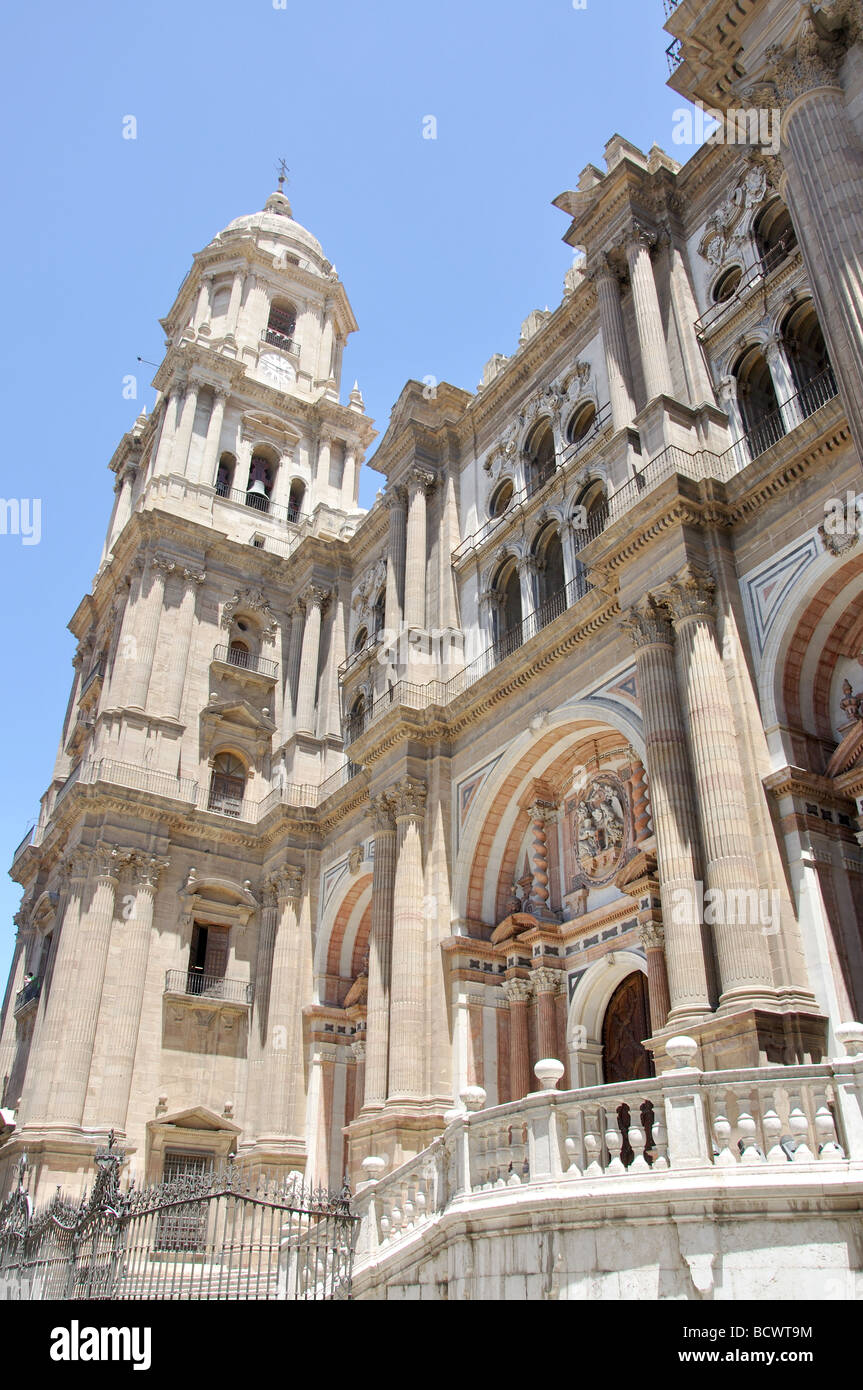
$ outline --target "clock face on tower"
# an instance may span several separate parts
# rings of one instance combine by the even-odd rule
[[[276,352],[268,352],[262,354],[259,360],[259,367],[264,377],[279,389],[283,389],[297,379],[294,367],[280,354]]]

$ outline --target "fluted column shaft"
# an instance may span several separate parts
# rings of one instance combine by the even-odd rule
[[[751,915],[736,906],[742,901],[758,903],[759,884],[732,709],[715,630],[712,579],[690,568],[670,586],[668,599],[677,637],[677,668],[680,693],[687,715],[690,752],[704,855],[704,878],[707,888],[720,895],[721,908],[712,924],[721,987],[720,1004],[738,1003],[772,990],[773,979],[766,939],[757,920],[738,922],[736,917]]]
[[[386,1101],[388,1086],[391,976],[392,970],[393,903],[396,860],[396,830],[389,801],[385,796],[375,799],[372,804],[375,821],[375,841],[371,914],[367,1011],[366,1061],[364,1106],[381,1106]]]
[[[709,372],[695,332],[695,324],[699,315],[682,247],[676,241],[672,235],[669,247],[670,263],[670,285],[673,310],[677,326],[682,358],[690,395],[690,401],[693,406],[714,402],[715,396]]]
[[[322,617],[322,612],[330,592],[312,584],[301,597],[305,605],[305,618],[298,686],[296,731],[313,734],[315,730],[315,713]]]
[[[674,637],[670,623],[648,603],[630,615],[629,629],[636,647],[637,678],[644,722],[647,764],[650,778],[652,812],[657,843],[663,913],[668,935],[667,960],[672,1022],[681,1025],[706,1016],[711,1010],[707,963],[698,909],[699,897],[696,886],[699,879],[698,828],[683,719],[679,701],[674,660]]]
[[[164,714],[168,717],[178,719],[181,713],[188,661],[195,616],[197,588],[206,577],[203,573],[184,569],[179,579],[183,589],[181,601],[173,623],[170,638],[171,658],[167,668],[164,698]]]
[[[147,573],[134,606],[129,634],[132,652],[129,658],[129,670],[128,683],[124,692],[124,704],[141,710],[145,708],[153,664],[160,619],[164,603],[165,574],[171,563],[156,555],[149,558]]]
[[[344,470],[342,484],[342,493],[345,504],[352,506],[356,505],[357,489],[357,447],[351,443],[346,444]]]
[[[427,559],[427,517],[426,494],[433,481],[432,475],[416,469],[408,481],[408,494],[409,498],[407,520],[404,601],[404,625],[408,628],[425,628],[426,615]]]
[[[620,285],[617,277],[609,266],[602,264],[593,275],[596,287],[614,430],[627,429],[632,423],[635,413],[634,401],[631,384],[631,373],[620,299]]]
[[[510,1036],[509,1043],[511,1100],[520,1100],[532,1091],[530,1062],[528,1006],[532,989],[527,981],[516,979],[508,982],[503,986],[505,995],[508,1001],[510,1021]]]
[[[152,938],[155,899],[159,875],[167,863],[152,857],[136,856],[131,860],[135,892],[129,915],[123,914],[117,928],[122,934],[123,956],[116,997],[100,1014],[99,1027],[108,1031],[110,1039],[105,1078],[96,1105],[96,1124],[128,1134],[128,1110]]]
[[[56,1043],[55,1064],[47,1117],[50,1122],[78,1126],[82,1123],[114,917],[119,851],[109,846],[99,846],[95,852],[89,902],[81,905],[80,915],[70,923],[72,930],[67,934],[65,920],[52,991],[51,1006],[55,1005],[54,992],[59,988],[60,997],[56,1001],[56,1024],[52,1030],[52,1040]]]
[[[284,693],[284,718],[283,723],[284,735],[286,738],[293,728],[298,696],[300,666],[304,628],[304,610],[301,604],[296,604],[290,612],[291,624],[288,652],[287,670]]]
[[[842,394],[859,458],[863,458],[863,260],[859,251],[863,243],[863,146],[848,113],[846,100],[836,75],[824,70],[822,84],[805,91],[817,77],[817,66],[804,59],[803,71],[788,62],[777,75],[781,99],[789,102],[782,118],[782,159],[786,172],[785,193],[819,311],[819,320]]]
[[[424,1062],[425,932],[423,854],[423,827],[426,787],[406,777],[393,790],[391,796],[397,832],[397,852],[393,904],[393,933],[390,1020],[389,1099],[418,1098],[424,1094]]]
[[[560,972],[546,967],[539,967],[532,973],[532,983],[536,992],[537,1006],[537,1037],[539,1056],[537,1060],[558,1058],[559,1047],[556,1008],[556,1000],[560,990]]]
[[[340,735],[342,726],[341,699],[338,670],[346,655],[347,604],[344,595],[339,588],[336,593],[332,607],[332,625],[329,652],[326,664],[328,673],[327,710],[323,721],[322,736],[329,735],[337,739]]]
[[[655,1033],[666,1025],[670,1009],[670,1000],[665,951],[665,939],[662,925],[651,922],[642,927],[640,937],[646,955],[651,1031]]]
[[[242,267],[234,272],[228,309],[226,319],[226,337],[233,338],[236,334],[244,286],[248,268]]]
[[[200,474],[195,480],[212,487],[215,483],[218,463],[220,453],[220,444],[228,392],[218,388],[214,393],[204,446]]]
[[[394,489],[386,495],[389,512],[388,558],[387,567],[385,606],[385,627],[391,634],[401,632],[404,606],[406,551],[406,502],[402,489]]]
[[[269,1006],[267,1012],[267,1036],[263,1043],[263,1064],[256,1137],[302,1138],[301,1109],[299,1102],[303,1093],[303,1025],[301,989],[305,971],[302,956],[302,941],[299,909],[302,891],[303,875],[300,869],[288,866],[271,876],[268,882],[271,912],[273,896],[275,900],[276,926],[269,977]]]
[[[173,455],[173,450],[182,411],[182,403],[185,389],[183,383],[177,383],[171,387],[165,404],[162,424],[155,456],[152,463],[151,476],[159,476],[170,471]]]
[[[362,1041],[357,1041],[352,1044],[352,1049],[355,1059],[355,1075],[354,1092],[353,1115],[358,1115],[365,1102],[366,1043]]]
[[[128,521],[132,510],[132,496],[136,472],[135,466],[126,466],[121,469],[116,483],[117,497],[117,502],[104,554],[109,553]]]
[[[649,238],[637,227],[628,240],[626,248],[639,343],[643,378],[648,402],[660,395],[672,395],[672,385],[667,346],[652,264]]]
[[[173,472],[186,474],[188,456],[189,454],[200,389],[198,383],[191,383],[187,387],[174,446],[172,460]]]

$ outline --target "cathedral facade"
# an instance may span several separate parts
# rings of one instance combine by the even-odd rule
[[[618,1086],[633,1112],[591,1146],[589,1125],[559,1138],[579,1174],[618,1161],[659,1178],[656,1124],[639,1152],[633,1096],[670,1075],[724,1076],[736,1103],[698,1102],[713,1130],[701,1166],[757,1148],[780,1186],[785,1130],[847,1177],[863,1146],[849,1114],[863,1019],[863,565],[856,498],[863,492],[863,32],[859,0],[805,7],[783,0],[670,4],[672,87],[725,120],[729,139],[708,141],[683,166],[656,145],[646,154],[618,135],[556,202],[574,258],[557,307],[527,317],[515,353],[491,358],[476,390],[408,381],[379,440],[357,387],[342,391],[341,354],[357,322],[338,274],[281,191],[219,233],[195,258],[167,318],[155,409],[137,419],[111,459],[115,500],[97,576],[69,622],[78,644],[67,714],[39,821],[16,851],[11,873],[24,889],[1,1034],[3,1192],[24,1151],[40,1194],[83,1188],[112,1129],[139,1183],[233,1157],[237,1164],[372,1191],[488,1111],[501,1114],[480,1187],[520,1186],[542,1147],[526,1119],[539,1085],[606,1100]],[[739,1092],[783,1077],[787,1109],[758,1108]],[[405,1201],[377,1206],[375,1247],[404,1218]],[[357,506],[363,465],[382,478],[372,510]],[[782,113],[778,147],[755,118],[763,110]],[[671,1170],[683,1144],[667,1094]],[[851,1084],[829,1069],[844,1048]]]

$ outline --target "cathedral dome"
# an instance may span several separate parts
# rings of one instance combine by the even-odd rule
[[[261,233],[265,239],[273,238],[310,254],[323,263],[326,259],[321,244],[307,229],[293,219],[290,202],[284,193],[277,191],[270,195],[263,210],[235,218],[228,226],[215,237],[212,244],[217,244],[237,234],[253,232]]]

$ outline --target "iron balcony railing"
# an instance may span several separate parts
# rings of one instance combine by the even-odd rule
[[[672,15],[679,4],[681,0],[664,0],[664,6],[665,14],[667,18]]]
[[[602,437],[611,422],[611,405],[607,404],[601,408],[584,437],[562,450],[555,462],[540,478],[535,478],[512,496],[503,512],[491,518],[463,541],[453,552],[452,559],[457,563],[465,554],[481,545],[501,527],[510,523],[518,513],[519,507],[531,500],[554,478],[569,470],[576,461],[582,459]]]
[[[339,678],[343,679],[351,670],[373,654],[376,649],[381,645],[383,634],[382,630],[374,634],[363,647],[350,653],[340,665],[338,669]]]
[[[673,75],[682,63],[684,58],[682,43],[679,38],[674,38],[666,49],[666,56],[668,64],[669,73]]]
[[[258,656],[246,651],[233,648],[228,645],[220,645],[215,648],[212,659],[273,680],[278,679],[279,667],[277,662]]]
[[[32,1002],[40,997],[42,982],[40,978],[34,978],[25,984],[16,994],[13,1011],[16,1016],[21,1012]]]
[[[839,394],[832,368],[828,367],[787,401],[755,423],[742,437],[719,457],[720,478],[730,477],[769,449]]]
[[[251,1005],[253,997],[253,985],[245,981],[207,974],[193,968],[192,970],[170,970],[166,972],[165,983],[165,994],[212,999],[244,1005]]]
[[[102,678],[105,672],[105,662],[103,658],[93,667],[83,681],[79,698],[81,698],[95,681]]]
[[[793,232],[788,232],[778,243],[763,254],[757,263],[741,280],[727,299],[720,300],[713,304],[696,320],[695,327],[699,336],[704,336],[725,314],[734,305],[741,302],[751,288],[762,283],[790,258],[799,246],[796,236]]]
[[[13,855],[13,863],[24,850],[34,842],[36,829],[35,823],[28,830],[16,848]]]
[[[276,347],[290,355],[299,357],[299,346],[291,336],[274,328],[269,327],[264,329],[261,336],[262,340],[268,344]]]
[[[217,482],[214,488],[218,497],[246,506],[251,510],[261,512],[278,521],[283,521],[296,526],[305,516],[300,507],[275,503],[265,494],[231,487],[223,482]]]

